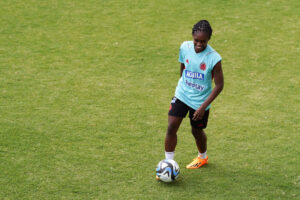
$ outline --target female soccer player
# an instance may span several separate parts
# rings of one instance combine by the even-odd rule
[[[221,65],[221,57],[208,43],[212,34],[212,28],[207,20],[202,20],[195,24],[192,30],[193,41],[187,41],[182,43],[179,54],[180,70],[180,75],[181,77],[176,88],[175,95],[172,99],[168,115],[168,127],[165,139],[165,153],[166,159],[174,159],[174,153],[177,142],[177,131],[183,119],[189,111],[191,131],[195,139],[198,150],[198,157],[194,159],[191,163],[186,166],[189,169],[196,169],[208,163],[207,148],[207,138],[205,132],[202,130],[206,128],[208,120],[210,105],[222,90],[224,85],[222,68]],[[212,79],[215,83],[215,86],[212,90]]]

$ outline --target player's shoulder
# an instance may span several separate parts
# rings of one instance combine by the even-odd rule
[[[209,45],[207,45],[207,47],[206,56],[210,57],[214,57],[221,58],[221,55],[214,49]]]
[[[184,50],[189,49],[191,49],[193,46],[193,41],[185,41],[181,44],[180,49]]]

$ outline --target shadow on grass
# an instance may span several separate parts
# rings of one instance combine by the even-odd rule
[[[156,181],[158,186],[167,188],[170,187],[170,188],[175,187],[179,187],[185,189],[183,188],[188,187],[191,185],[195,185],[200,184],[203,178],[201,175],[202,172],[206,171],[205,173],[207,174],[211,172],[212,171],[216,170],[217,167],[213,164],[208,164],[210,165],[206,165],[198,169],[192,169],[194,170],[184,168],[182,169],[177,180],[173,182],[168,183],[161,181],[154,180]]]
[[[271,200],[275,197],[283,197],[294,198],[299,193],[298,191],[299,185],[295,182],[295,178],[290,178],[293,176],[282,176],[267,168],[262,170],[252,167],[230,166],[223,164],[211,163],[198,169],[190,170],[191,169],[182,168],[178,180],[171,183],[166,183],[159,181],[155,184],[159,191],[168,192],[175,192],[177,196],[179,192],[185,192],[189,191],[189,193],[206,191],[208,195],[218,195],[221,197],[232,197],[232,195],[239,197],[244,197],[246,196],[258,198],[266,197]]]

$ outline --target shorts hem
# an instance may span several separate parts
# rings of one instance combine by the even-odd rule
[[[172,114],[168,113],[168,116],[180,117],[181,118],[186,118],[186,116],[182,116],[174,114]]]

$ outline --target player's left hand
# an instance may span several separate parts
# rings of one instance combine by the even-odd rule
[[[205,111],[205,110],[206,109],[201,107],[197,109],[194,114],[192,120],[197,121],[202,119],[204,115]]]

